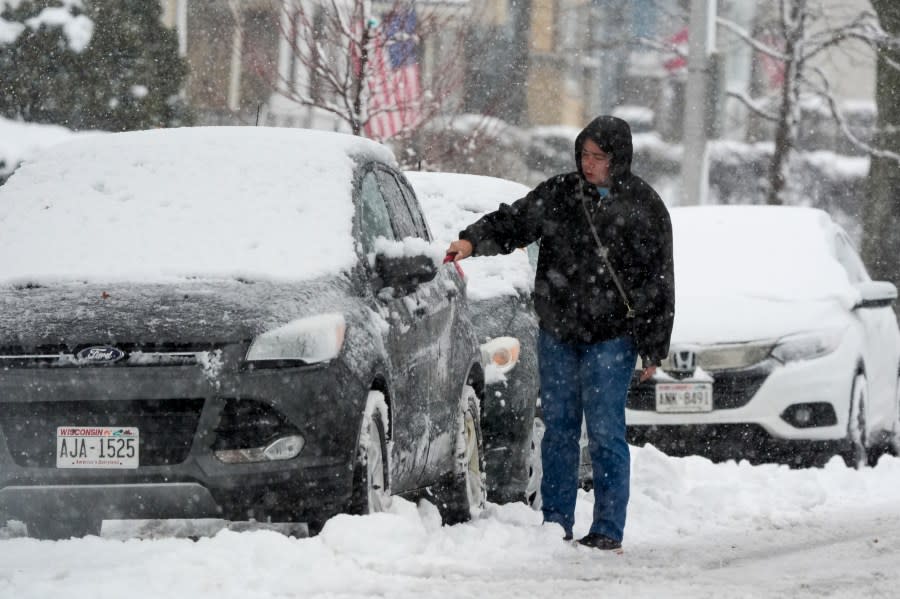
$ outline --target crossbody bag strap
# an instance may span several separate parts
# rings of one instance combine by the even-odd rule
[[[595,241],[599,249],[600,256],[604,261],[627,309],[626,318],[634,318],[635,314],[621,281],[611,263],[608,257],[608,251],[602,242],[597,232],[587,205],[587,198],[585,195],[583,187],[579,183],[579,188],[582,206]]]

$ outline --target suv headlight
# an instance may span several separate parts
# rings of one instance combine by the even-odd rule
[[[343,314],[332,313],[313,316],[292,321],[287,324],[259,335],[254,339],[246,355],[245,361],[264,366],[268,363],[280,362],[312,364],[329,361],[339,355],[344,341],[346,326]]]
[[[772,351],[771,356],[783,363],[817,358],[833,352],[839,345],[844,333],[844,329],[832,329],[786,336],[779,339]]]

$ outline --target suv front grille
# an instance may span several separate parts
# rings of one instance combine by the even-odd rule
[[[92,363],[79,360],[78,352],[92,345],[81,345],[74,347],[62,344],[29,348],[21,347],[0,347],[0,368],[84,367],[98,367],[121,366],[134,367],[157,366],[187,366],[207,363],[212,354],[221,350],[222,343],[190,344],[173,343],[151,344],[122,343],[113,346],[124,354],[124,358],[112,363]],[[96,347],[105,347],[110,344],[97,343]]]
[[[5,403],[0,411],[0,424],[6,437],[8,450],[16,464],[22,467],[54,468],[56,464],[56,430],[58,426],[133,426],[139,428],[140,444],[140,466],[157,466],[182,463],[189,454],[204,402],[201,398],[184,399],[111,401],[72,401]]]
[[[738,408],[747,404],[756,393],[771,373],[775,364],[769,359],[751,368],[727,371],[709,372],[713,379],[713,410]],[[655,384],[651,381],[643,383],[638,382],[639,372],[635,372],[628,395],[627,406],[631,410],[654,411],[656,404]]]

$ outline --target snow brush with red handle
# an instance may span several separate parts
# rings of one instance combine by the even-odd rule
[[[452,253],[447,253],[442,263],[445,264],[452,261],[461,279],[465,279],[465,275],[459,263],[455,259],[456,254]]]

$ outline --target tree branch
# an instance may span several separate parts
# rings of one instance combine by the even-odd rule
[[[758,51],[777,60],[783,61],[787,61],[788,57],[783,52],[756,39],[745,29],[732,21],[717,16],[716,23],[733,33],[743,41]]]
[[[769,112],[744,93],[731,90],[726,90],[726,96],[736,99],[740,102],[753,113],[761,118],[765,119],[772,122],[776,122],[779,120],[777,115]]]
[[[900,154],[871,145],[858,138],[851,130],[830,89],[830,85],[824,73],[817,66],[812,70],[818,75],[822,82],[819,86],[814,85],[810,80],[808,84],[814,88],[814,92],[825,100],[828,105],[832,116],[839,126],[841,132],[852,144],[873,156],[881,158],[888,158],[893,160],[900,164]]]
[[[808,37],[805,44],[812,48],[804,53],[804,58],[809,59],[829,49],[850,40],[858,40],[870,46],[875,47],[882,43],[889,37],[879,26],[875,15],[864,11],[852,21],[841,27],[828,29]]]

